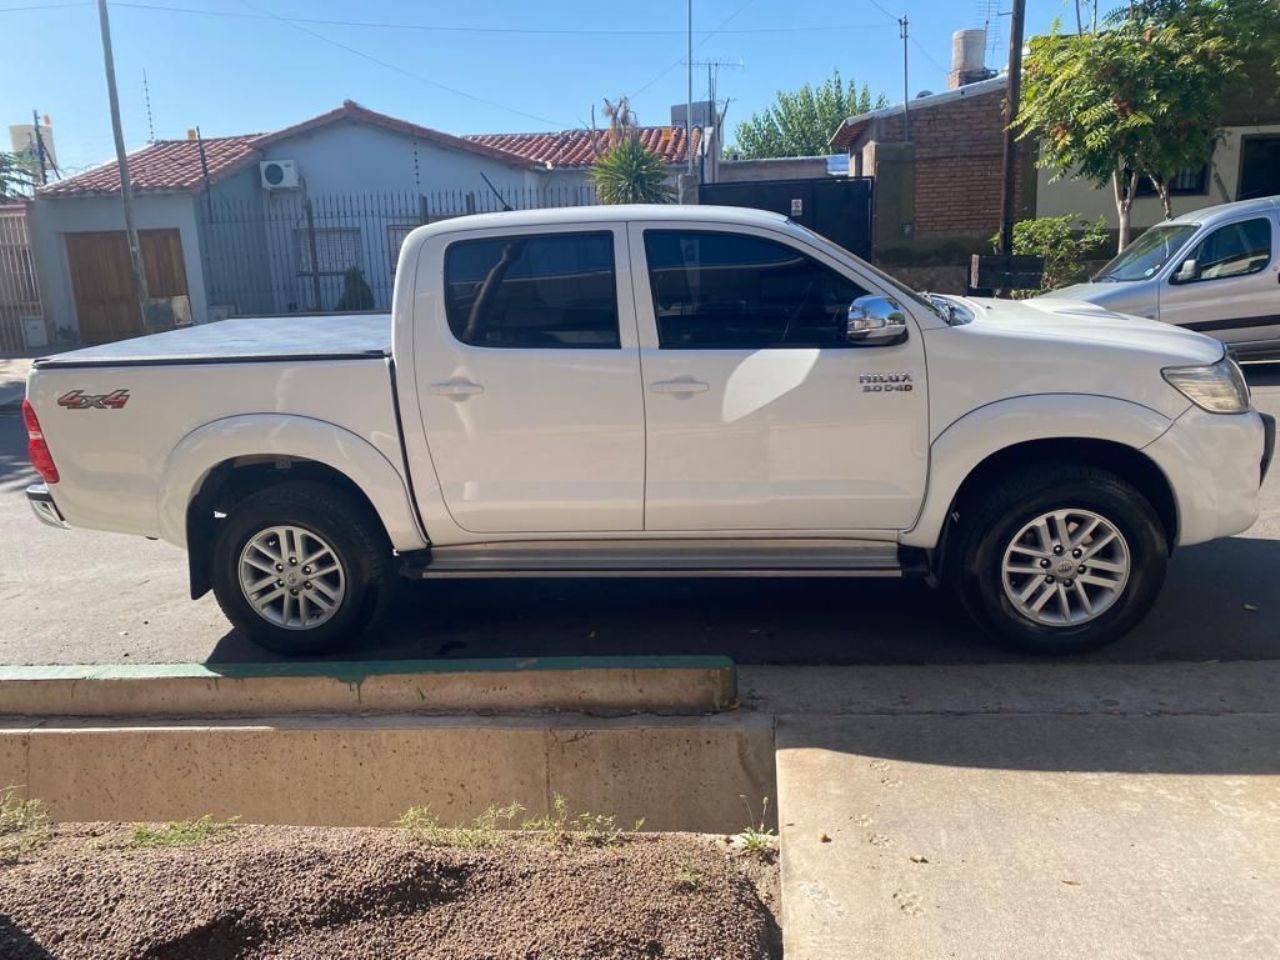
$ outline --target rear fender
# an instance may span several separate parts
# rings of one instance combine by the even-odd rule
[[[187,542],[187,509],[214,467],[244,457],[303,459],[325,464],[348,478],[368,497],[382,522],[393,547],[399,551],[423,549],[428,541],[418,521],[406,482],[397,467],[370,443],[353,433],[328,422],[303,416],[256,414],[224,418],[205,425],[187,435],[169,455],[160,481],[157,506],[161,538],[185,549]]]

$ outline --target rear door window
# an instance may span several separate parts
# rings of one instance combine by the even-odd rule
[[[501,348],[618,348],[620,344],[613,239],[612,232],[523,235],[461,241],[449,245],[445,255],[445,309],[450,330],[460,342],[475,346]]]

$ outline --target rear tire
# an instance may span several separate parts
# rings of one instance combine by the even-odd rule
[[[979,624],[1013,648],[1032,654],[1072,654],[1098,649],[1126,635],[1149,612],[1163,584],[1169,552],[1165,529],[1148,499],[1132,484],[1110,471],[1086,465],[1056,463],[1024,468],[1003,478],[961,508],[953,583],[963,606]]]
[[[236,504],[218,527],[213,546],[212,569],[213,590],[224,613],[238,631],[270,651],[287,656],[318,655],[352,647],[384,618],[397,581],[393,550],[379,522],[366,505],[335,487],[313,482],[286,482],[255,492]]]

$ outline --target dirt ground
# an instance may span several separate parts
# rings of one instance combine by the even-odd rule
[[[608,844],[510,833],[495,845],[476,849],[432,846],[402,830],[239,826],[194,845],[136,848],[131,824],[57,825],[43,845],[0,867],[0,956],[7,960],[266,960],[431,958],[435,960],[631,960],[778,960],[777,866],[730,847],[724,839],[682,834],[630,834]]]

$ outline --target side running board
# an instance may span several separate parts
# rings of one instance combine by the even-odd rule
[[[741,576],[868,577],[896,577],[927,574],[925,552],[879,541],[814,539],[768,540],[647,540],[523,541],[434,548],[405,556],[401,573],[413,579],[481,577],[737,577]]]

